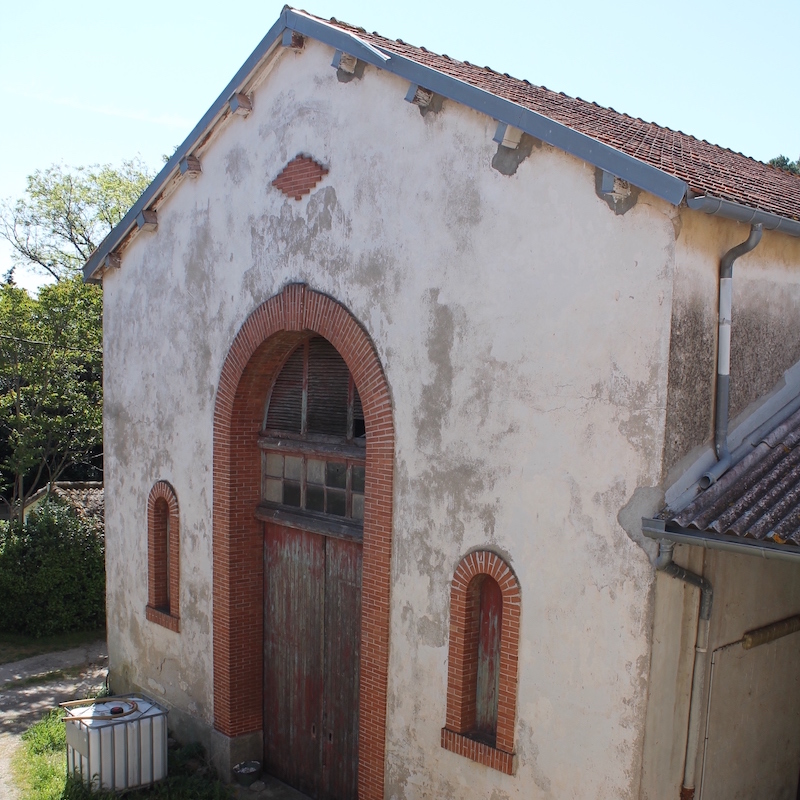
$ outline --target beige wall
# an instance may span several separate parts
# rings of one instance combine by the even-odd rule
[[[664,452],[665,486],[669,486],[698,455],[701,447],[713,438],[713,396],[717,366],[716,355],[719,260],[729,249],[747,239],[750,226],[682,209],[677,227],[680,233],[676,243],[666,438]],[[731,364],[731,420],[772,389],[786,370],[800,360],[800,327],[796,323],[796,310],[800,304],[800,240],[766,230],[758,247],[735,262],[733,270],[733,298]]]
[[[681,211],[675,261],[663,487],[665,491],[702,457],[713,459],[710,448],[713,433],[719,260],[726,251],[747,238],[750,226]],[[731,378],[731,433],[753,410],[758,400],[779,384],[783,373],[800,359],[800,329],[795,323],[800,294],[800,241],[766,230],[759,246],[734,264]],[[699,592],[661,574],[656,580],[653,637],[642,789],[642,798],[678,797],[683,774]],[[715,593],[703,710],[706,708],[712,650],[740,638],[745,631],[796,613],[798,566],[763,561],[758,558],[711,552],[705,555],[699,548],[677,547],[675,560],[711,580]],[[774,675],[752,668],[763,658],[791,658],[798,644],[791,640],[751,655],[736,668],[723,667],[716,679],[719,697],[714,706],[716,715],[730,712],[731,720],[714,723],[727,731],[724,747],[716,733],[714,747],[729,754],[779,724],[789,724],[800,711],[800,698],[795,689],[785,686],[785,706],[778,711],[768,703],[756,704],[749,718],[731,724],[743,705],[734,686],[750,685],[769,694]],[[722,769],[719,762],[710,761],[703,796],[711,800],[738,784],[745,797],[777,797],[775,785],[763,781],[757,794],[748,794],[754,760],[735,757]],[[796,788],[799,763],[787,768],[795,750],[789,749],[780,769],[773,759],[769,768],[773,777],[780,774]],[[699,792],[703,757],[701,741],[696,782]],[[730,660],[729,650],[716,658]],[[720,783],[723,772],[728,783]]]

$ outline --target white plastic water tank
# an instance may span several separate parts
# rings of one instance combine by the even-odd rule
[[[139,694],[122,697],[111,697],[62,704],[66,710],[67,771],[93,788],[121,790],[152,784],[167,776],[167,711],[150,699]]]

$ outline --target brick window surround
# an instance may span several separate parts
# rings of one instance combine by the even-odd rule
[[[261,455],[258,443],[268,390],[280,366],[299,341],[313,331],[327,339],[345,360],[361,397],[366,427],[366,475],[363,535],[362,597],[360,668],[358,796],[361,800],[383,799],[389,634],[389,611],[394,433],[390,393],[378,356],[368,334],[342,304],[302,284],[290,284],[255,310],[244,323],[235,338],[223,366],[215,404],[213,474],[213,618],[214,720],[216,730],[230,737],[263,731],[263,524],[256,519],[255,510],[261,498]]]
[[[446,726],[441,730],[441,747],[508,774],[513,774],[515,767],[514,744],[521,595],[517,578],[504,560],[492,551],[480,550],[466,555],[457,566],[451,586],[450,629]],[[472,591],[473,580],[487,574],[496,581],[502,593],[502,624],[500,636],[499,681],[496,739],[494,747],[469,736],[475,725],[476,692],[478,659],[479,592]]]
[[[180,628],[179,599],[180,587],[180,566],[179,549],[180,541],[178,501],[174,489],[168,482],[161,480],[154,484],[149,494],[147,508],[148,548],[148,603],[146,607],[146,618],[177,633]]]

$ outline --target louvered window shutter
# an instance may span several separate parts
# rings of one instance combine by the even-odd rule
[[[270,399],[266,425],[271,429],[295,433],[302,433],[303,380],[304,376],[304,346],[300,346],[291,355],[284,365],[273,387]]]
[[[317,336],[308,342],[308,386],[307,409],[307,432],[313,434],[324,434],[336,436],[347,437],[347,414],[349,379],[349,371],[346,364],[334,347],[326,340]]]

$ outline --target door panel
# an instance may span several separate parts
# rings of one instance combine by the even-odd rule
[[[264,727],[265,770],[316,800],[353,800],[357,797],[359,676],[362,544],[267,523],[265,534]]]
[[[353,800],[357,795],[359,668],[361,596],[361,544],[329,537],[326,541],[326,573],[324,659],[325,666],[323,704],[323,780],[326,800]]]
[[[325,572],[325,539],[317,535],[270,524],[266,528],[265,563],[265,681],[264,709],[265,765],[270,773],[312,797],[319,797],[321,721],[322,711],[322,645]]]

